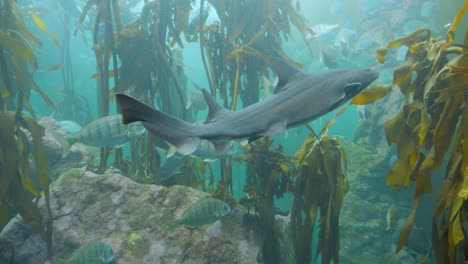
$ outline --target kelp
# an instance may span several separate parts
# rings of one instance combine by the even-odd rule
[[[56,119],[69,120],[73,120],[81,125],[88,124],[92,119],[91,110],[88,101],[75,90],[74,65],[71,54],[75,51],[72,50],[72,33],[70,28],[73,26],[71,21],[78,15],[73,5],[66,4],[70,2],[60,2],[67,15],[64,16],[63,29],[63,43],[61,49],[61,63],[55,65],[60,71],[63,83],[63,89],[60,90],[63,96],[62,100],[58,103],[55,115]]]
[[[245,150],[245,154],[235,158],[238,162],[248,162],[246,184],[244,188],[248,191],[245,197],[241,199],[240,203],[245,205],[250,209],[254,210],[256,220],[259,224],[261,235],[263,261],[266,263],[281,263],[279,245],[280,233],[277,231],[280,230],[279,224],[276,220],[275,216],[278,212],[274,204],[274,197],[281,198],[290,188],[292,177],[294,174],[294,165],[291,158],[286,155],[281,145],[279,145],[273,148],[273,142],[270,137],[265,137],[246,146]]]
[[[298,12],[292,5],[291,1],[283,1],[279,0],[271,1],[220,1],[210,0],[209,2],[214,8],[220,20],[205,26],[199,31],[202,57],[208,78],[211,92],[213,96],[220,95],[225,107],[235,110],[238,104],[238,99],[242,100],[243,107],[259,101],[259,90],[250,88],[260,86],[261,74],[266,75],[269,56],[279,56],[291,61],[282,50],[282,37],[286,39],[290,36],[291,25],[296,26],[308,46],[305,36],[308,30]],[[206,0],[201,0],[201,7],[204,7]]]
[[[44,133],[44,128],[37,124],[34,119],[20,116],[13,112],[9,111],[0,113],[0,124],[2,124],[0,131],[0,167],[3,175],[0,179],[0,230],[6,225],[9,219],[8,215],[10,210],[14,210],[19,213],[24,220],[31,225],[33,229],[46,239],[47,244],[48,256],[51,257],[52,253],[51,242],[52,244],[52,215],[49,200],[49,189],[48,166],[47,158],[42,140]],[[48,217],[45,222],[38,209],[32,200],[32,197],[39,198],[41,195],[39,191],[39,187],[43,191],[48,212]],[[34,159],[36,166],[35,172],[39,186],[35,186],[32,176],[30,165],[30,159]],[[32,142],[29,142],[27,134],[31,134]]]
[[[397,246],[397,252],[401,250],[409,236],[416,215],[416,211],[423,195],[432,192],[431,175],[444,165],[445,171],[445,179],[438,191],[437,201],[438,207],[434,213],[432,234],[433,250],[439,263],[455,263],[468,260],[466,231],[467,208],[468,156],[468,99],[468,77],[465,70],[468,64],[468,32],[464,44],[454,42],[454,32],[468,6],[467,0],[455,18],[445,40],[431,38],[429,29],[420,29],[400,39],[390,42],[387,47],[377,50],[377,57],[380,62],[384,62],[387,49],[404,45],[409,47],[404,63],[394,70],[393,86],[398,87],[405,97],[404,103],[399,112],[384,125],[388,143],[397,145],[398,158],[387,177],[387,184],[395,188],[408,186],[414,181],[415,187],[413,209],[403,226]]]
[[[346,156],[338,138],[334,137],[328,137],[325,128],[316,139],[312,132],[295,154],[298,170],[293,186],[294,200],[291,212],[291,227],[296,255],[296,263],[316,263],[318,257],[322,258],[322,263],[339,263],[339,215],[348,186],[346,178],[344,173],[346,169]],[[314,260],[312,256],[313,233],[318,228],[319,229],[317,250]]]
[[[97,9],[95,22],[93,30],[93,49],[95,54],[97,73],[101,76],[105,76],[109,71],[110,63],[112,57],[112,62],[113,72],[118,73],[118,66],[117,55],[114,40],[114,30],[118,31],[122,28],[122,24],[119,11],[119,2],[115,0],[91,0],[87,1],[79,18],[78,25],[75,30],[74,35],[76,35],[80,25],[84,20],[87,14],[94,5]],[[97,80],[98,93],[97,104],[99,107],[98,111],[100,118],[109,114],[109,106],[110,100],[109,95],[111,90],[110,83],[108,78],[98,78]],[[99,171],[104,171],[107,159],[110,152],[110,148],[102,148],[101,153]],[[122,155],[121,150],[116,150],[116,160],[122,160]],[[118,86],[119,76],[115,74],[113,79],[116,86]]]
[[[52,255],[52,216],[49,199],[48,161],[43,142],[44,130],[33,118],[23,116],[23,107],[34,116],[34,111],[29,102],[31,89],[36,91],[44,100],[46,104],[53,106],[52,102],[34,81],[31,71],[38,69],[32,44],[40,44],[39,40],[26,28],[15,1],[8,0],[0,2],[0,125],[0,170],[3,174],[0,178],[0,231],[6,225],[12,213],[16,212],[40,234],[47,241],[47,254],[50,259]],[[41,195],[42,190],[48,212],[47,219],[43,218],[32,199],[38,199]],[[31,171],[30,162],[36,163],[35,172]],[[34,174],[36,179],[32,179]]]

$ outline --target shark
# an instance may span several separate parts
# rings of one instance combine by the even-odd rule
[[[279,78],[274,94],[258,102],[248,106],[238,111],[232,111],[225,108],[216,101],[206,89],[201,90],[208,107],[208,116],[203,124],[193,124],[158,110],[128,95],[121,93],[116,93],[116,102],[124,124],[140,121],[147,130],[165,140],[176,147],[178,152],[184,155],[188,155],[194,152],[200,143],[201,139],[209,140],[214,146],[217,153],[222,153],[232,140],[240,140],[250,142],[262,137],[283,133],[286,129],[306,123],[318,118],[334,110],[350,100],[367,87],[378,77],[378,72],[371,69],[345,69],[324,71],[314,74],[309,74],[280,59],[272,59],[270,65]]]

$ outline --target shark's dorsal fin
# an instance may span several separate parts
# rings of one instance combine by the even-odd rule
[[[292,78],[300,74],[300,75],[304,74],[303,72],[292,65],[288,63],[282,59],[277,57],[272,57],[270,61],[270,66],[278,77],[278,82],[276,87],[274,93],[277,93],[285,89],[285,87],[288,82]]]
[[[204,123],[208,123],[213,122],[221,116],[225,115],[225,114],[230,112],[231,111],[227,109],[220,105],[211,95],[206,89],[202,89],[203,95],[208,106],[209,110],[208,116],[207,117]]]

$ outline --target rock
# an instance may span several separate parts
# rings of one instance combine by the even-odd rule
[[[405,189],[396,191],[386,185],[386,177],[390,167],[386,158],[387,153],[382,149],[369,149],[362,147],[363,143],[358,144],[351,142],[346,142],[344,146],[348,167],[346,174],[349,186],[349,190],[344,200],[340,216],[340,262],[353,264],[370,263],[407,263],[404,258],[394,256],[394,247],[392,250],[392,230],[387,230],[386,216],[387,210],[392,205],[397,207],[402,217],[408,216],[408,212],[404,212],[403,207],[411,208],[411,190]],[[376,138],[372,140],[381,141]]]
[[[43,117],[37,122],[45,128],[45,134],[43,138],[49,164],[50,176],[51,181],[55,181],[61,174],[72,168],[79,168],[84,166],[95,167],[99,161],[99,148],[77,143],[70,146],[67,141],[65,131],[58,125],[56,120],[50,117]]]
[[[390,151],[390,147],[387,142],[384,129],[385,123],[395,115],[399,110],[403,101],[403,97],[398,88],[393,88],[391,92],[382,99],[372,104],[364,106],[365,118],[360,120],[356,129],[353,140],[361,146],[366,146],[384,157]]]
[[[55,181],[61,174],[73,168],[90,167],[95,167],[99,161],[99,149],[94,147],[88,146],[80,143],[76,143],[71,146],[69,146],[69,150],[64,152],[64,156],[59,159],[54,165],[49,167],[50,173],[49,173],[51,181]]]
[[[54,216],[53,249],[57,257],[67,258],[82,244],[98,239],[111,244],[117,253],[117,263],[256,263],[261,249],[256,239],[259,235],[242,226],[243,210],[235,207],[229,216],[217,222],[191,230],[179,225],[176,221],[188,207],[208,194],[188,187],[176,186],[168,188],[156,185],[139,184],[111,170],[101,175],[90,172],[80,168],[67,171],[51,184],[51,205]],[[38,235],[20,236],[16,237],[19,231],[12,229],[2,231],[2,237],[15,237],[13,241],[0,238],[0,244],[8,244],[2,257],[9,258],[14,254],[12,263],[45,263],[44,253],[36,253],[44,249],[44,244]],[[38,204],[42,212],[47,212],[42,198]],[[33,248],[27,245],[35,244],[38,238],[41,242]],[[28,231],[23,223],[19,229]],[[29,258],[33,255],[34,259]]]
[[[35,261],[42,259],[42,260],[46,258],[46,246],[40,235],[34,232],[30,225],[26,224],[23,220],[18,217],[15,217],[6,225],[0,234],[0,263],[42,263]]]
[[[60,140],[59,136],[64,135],[62,131],[58,130],[58,126],[56,120],[50,117],[43,117],[37,122],[45,128],[45,134],[43,138],[43,142],[45,146],[47,157],[49,161],[49,165],[53,166],[57,162],[62,158],[63,154],[64,144],[65,139],[63,136],[63,140]]]

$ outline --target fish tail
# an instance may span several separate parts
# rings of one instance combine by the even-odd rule
[[[130,96],[118,93],[120,94],[116,94],[116,101],[119,109],[122,115],[122,119],[124,124],[141,121],[146,129],[167,141],[176,147],[178,152],[184,155],[192,154],[197,148],[200,142],[200,136],[196,125],[193,125],[173,116],[161,112],[145,104]]]

